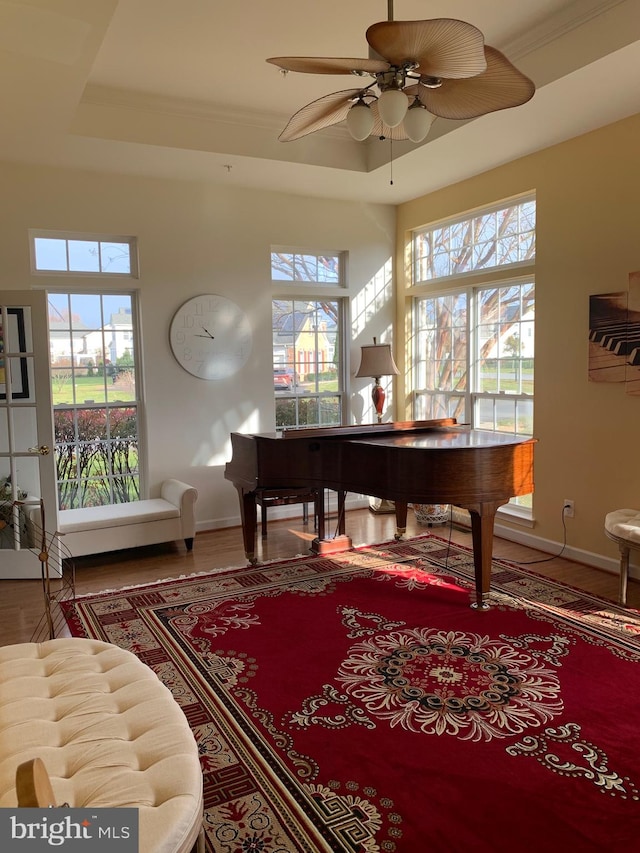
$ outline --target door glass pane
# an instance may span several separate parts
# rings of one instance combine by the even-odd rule
[[[7,453],[9,449],[8,424],[8,413],[6,408],[0,407],[0,453]]]
[[[10,460],[7,458],[0,458],[0,501],[4,502],[7,499],[11,500],[10,475],[11,477]]]
[[[5,368],[8,368],[7,379],[10,377],[11,399],[35,403],[34,392],[33,365],[33,357],[21,357],[6,359]]]
[[[41,528],[40,515],[40,482],[39,461],[37,456],[31,457],[17,457],[13,459],[13,466],[8,458],[0,459],[0,549],[9,549],[18,550],[36,548]]]
[[[31,447],[37,446],[38,442],[36,408],[30,406],[24,407],[13,407],[10,411],[10,417],[12,418],[14,442],[14,451],[19,452],[25,452]]]
[[[18,499],[22,500],[29,497],[39,499],[41,492],[40,487],[39,458],[37,454],[33,454],[27,457],[17,457],[14,459],[16,475],[16,482],[18,490]]]

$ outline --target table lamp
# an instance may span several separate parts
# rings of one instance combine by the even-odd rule
[[[375,379],[372,391],[372,398],[377,417],[378,423],[381,423],[386,394],[380,383],[380,377],[387,375],[398,375],[399,371],[394,361],[389,344],[377,344],[374,336],[374,344],[361,346],[361,362],[355,377],[371,377]]]

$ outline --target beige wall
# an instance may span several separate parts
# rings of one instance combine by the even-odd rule
[[[640,115],[536,154],[399,207],[322,200],[194,183],[0,163],[3,203],[0,212],[0,290],[60,285],[60,278],[34,278],[30,273],[27,230],[37,228],[136,235],[139,239],[141,278],[132,283],[140,294],[149,443],[148,490],[154,496],[163,477],[176,476],[194,483],[199,488],[198,518],[200,529],[238,523],[236,495],[223,475],[230,431],[269,431],[273,429],[270,311],[269,250],[272,245],[349,250],[351,420],[371,420],[368,380],[354,380],[360,344],[388,335],[395,315],[387,291],[380,287],[380,271],[397,246],[397,318],[403,317],[406,298],[402,253],[410,228],[534,189],[537,195],[538,227],[536,275],[537,288],[535,524],[532,530],[509,525],[513,538],[536,539],[554,552],[562,542],[561,504],[565,497],[575,500],[576,518],[567,520],[568,554],[596,565],[616,566],[616,548],[602,534],[603,516],[609,509],[640,505],[640,399],[626,395],[623,386],[589,383],[587,373],[588,295],[626,289],[629,271],[640,269],[640,229],[636,212],[640,195]],[[252,359],[232,380],[208,384],[185,373],[172,358],[167,340],[171,315],[185,299],[203,292],[220,293],[236,301],[248,314],[254,331]],[[402,377],[396,386],[395,417],[408,415]],[[76,284],[94,289],[97,280],[88,278]],[[402,341],[398,335],[397,357],[402,362]]]
[[[329,201],[186,182],[101,174],[0,163],[2,202],[0,213],[0,292],[31,287],[65,286],[65,279],[30,275],[28,228],[39,228],[137,236],[139,241],[140,279],[129,283],[139,291],[142,328],[142,349],[148,433],[148,492],[155,497],[165,476],[177,477],[195,485],[200,492],[197,514],[200,529],[240,523],[235,488],[223,476],[224,463],[230,458],[229,434],[233,431],[264,432],[274,429],[273,381],[271,355],[271,317],[270,246],[274,245],[349,251],[348,289],[352,318],[346,323],[350,334],[350,375],[359,367],[359,346],[393,326],[391,284],[383,298],[368,304],[362,295],[384,264],[390,267],[395,241],[395,212],[394,207]],[[169,324],[176,309],[189,298],[202,293],[224,294],[245,309],[253,329],[253,350],[248,364],[232,379],[206,383],[184,372],[173,358],[168,343]],[[369,380],[352,380],[350,404],[354,419],[372,420]],[[117,291],[124,283],[86,278],[73,280],[72,285],[92,289],[102,285]],[[323,288],[323,294],[344,295],[344,291]],[[366,329],[360,322],[366,313]]]
[[[403,318],[407,297],[402,255],[412,228],[534,189],[537,200],[535,434],[537,440],[535,464],[534,529],[521,535],[512,524],[513,538],[541,537],[552,549],[563,540],[561,509],[564,498],[575,500],[575,518],[566,520],[568,553],[594,565],[614,565],[617,561],[617,547],[603,535],[603,516],[610,510],[623,507],[640,507],[640,398],[627,395],[623,384],[594,383],[588,380],[588,312],[590,295],[628,289],[628,273],[640,269],[640,115],[540,152],[398,207],[398,319]],[[401,389],[408,406],[408,389]]]

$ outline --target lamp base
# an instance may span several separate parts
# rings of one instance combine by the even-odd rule
[[[378,423],[381,423],[386,395],[384,390],[380,384],[380,380],[377,376],[375,379],[375,383],[372,390],[372,400],[377,416]]]
[[[395,503],[386,499],[375,498],[371,497],[369,500],[369,510],[375,514],[388,514],[395,513]]]

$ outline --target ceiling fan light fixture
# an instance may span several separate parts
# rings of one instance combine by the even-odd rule
[[[383,91],[378,100],[378,107],[380,116],[385,125],[391,128],[396,127],[402,123],[408,109],[409,104],[407,96],[401,89],[393,88],[388,88]]]
[[[407,136],[411,141],[416,143],[421,142],[426,138],[435,118],[416,98],[414,102],[409,108],[403,122],[403,126]]]
[[[374,116],[370,107],[365,101],[360,98],[348,111],[346,119],[347,127],[350,134],[356,141],[364,141],[371,133],[374,123]]]
[[[345,121],[353,137],[361,142],[373,135],[381,139],[423,141],[435,117],[458,121],[466,121],[500,110],[521,106],[531,99],[535,92],[535,84],[521,72],[499,51],[485,44],[482,32],[476,27],[463,21],[447,18],[411,21],[394,21],[392,0],[387,0],[388,20],[374,24],[366,30],[369,58],[317,57],[292,56],[269,58],[268,62],[283,70],[315,74],[352,74],[376,78],[370,86],[330,93],[302,107],[289,120],[279,137],[282,142],[295,140]],[[371,114],[374,124],[369,132]],[[421,105],[414,104],[416,97]]]

